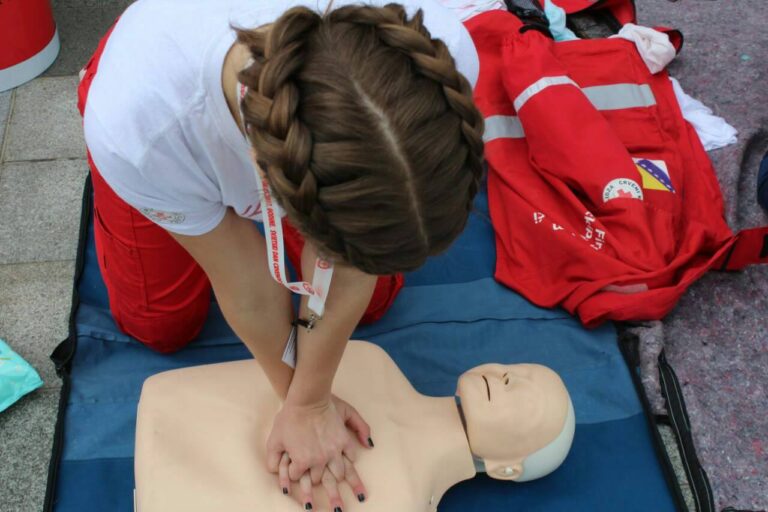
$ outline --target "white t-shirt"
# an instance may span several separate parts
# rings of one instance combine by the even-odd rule
[[[241,217],[261,218],[255,171],[249,157],[249,146],[228,109],[221,83],[221,74],[225,56],[236,38],[231,26],[256,27],[275,21],[286,9],[303,4],[322,12],[329,0],[138,0],[126,10],[109,38],[90,89],[84,116],[85,140],[98,170],[117,195],[155,222],[172,232],[188,235],[202,235],[218,226],[229,206]],[[443,40],[456,60],[458,69],[474,84],[479,70],[478,56],[468,33],[454,13],[432,0],[400,0],[411,15],[419,8],[424,10],[425,24],[433,36]],[[365,0],[368,5],[385,5],[393,0]],[[333,7],[360,2],[336,0]]]

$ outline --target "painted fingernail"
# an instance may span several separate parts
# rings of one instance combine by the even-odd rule
[[[285,487],[283,487],[282,490],[283,494],[286,495],[288,494],[288,489]]]
[[[366,498],[364,494],[362,493],[357,495],[357,498],[359,502],[364,502]]]
[[[374,444],[371,438],[372,437],[368,437],[367,442],[368,440],[368,444],[372,449],[374,446]]]
[[[305,506],[305,510],[312,510],[313,508],[313,507],[311,503],[306,503]]]
[[[334,510],[334,512],[342,512],[342,508],[340,507],[335,507]]]

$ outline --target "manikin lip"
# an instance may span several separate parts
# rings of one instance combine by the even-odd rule
[[[490,392],[490,388],[488,380],[485,376],[486,375],[481,375],[485,383],[487,390],[487,392],[489,403],[491,399]]]

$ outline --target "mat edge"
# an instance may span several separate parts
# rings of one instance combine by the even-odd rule
[[[62,385],[60,393],[54,433],[53,445],[49,464],[43,508],[43,512],[53,512],[59,467],[63,449],[64,428],[66,407],[71,388],[71,381],[70,377],[71,361],[77,346],[76,317],[80,302],[78,286],[84,270],[85,256],[89,226],[93,207],[92,196],[93,190],[90,172],[85,179],[81,207],[81,212],[71,306],[69,320],[69,335],[58,344],[50,356],[51,360],[55,366],[57,375],[62,379]]]

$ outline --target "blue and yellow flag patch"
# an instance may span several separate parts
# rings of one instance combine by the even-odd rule
[[[654,160],[638,158],[633,158],[636,166],[642,178],[642,188],[649,190],[654,190],[665,191],[677,193],[672,183],[666,163],[661,160]]]

